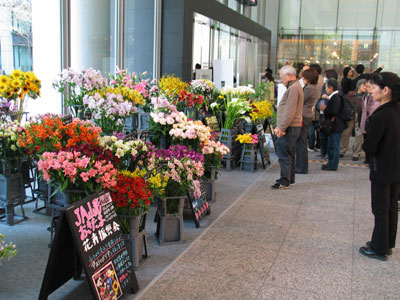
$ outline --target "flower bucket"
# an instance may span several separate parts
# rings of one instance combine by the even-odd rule
[[[157,230],[156,235],[158,239],[159,244],[161,245],[179,243],[185,243],[184,237],[183,216],[183,210],[186,196],[177,196],[175,197],[167,197],[158,200],[158,215]],[[178,209],[177,213],[173,214],[167,214],[167,201],[178,201]]]
[[[148,130],[150,127],[149,121],[150,119],[150,113],[146,112],[145,112],[141,109],[139,109],[139,114],[138,126],[139,130]]]
[[[211,202],[215,202],[216,200],[215,181],[216,183],[216,169],[217,168],[213,167],[211,169],[211,175],[209,179],[207,178],[203,178],[202,181],[204,185],[206,192],[206,197],[207,201]]]
[[[127,246],[127,249],[131,257],[133,266],[137,268],[145,262],[149,256],[148,253],[148,245],[145,224],[146,226],[146,220],[147,212],[145,212],[140,215],[136,216],[117,215],[120,219],[124,218],[129,220],[130,232],[123,235]]]
[[[241,171],[254,172],[257,168],[257,158],[256,145],[254,144],[250,144],[247,143],[243,144],[242,152],[240,162],[240,169]]]
[[[21,173],[12,174],[7,176],[0,174],[0,208],[4,208],[4,214],[0,215],[0,219],[5,218],[5,223],[11,226],[16,223],[13,217],[17,216],[14,211],[14,206],[20,205],[22,213],[18,222],[20,222],[27,219],[24,212],[23,205],[24,201],[26,197]]]

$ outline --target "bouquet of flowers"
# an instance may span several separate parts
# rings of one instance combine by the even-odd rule
[[[0,234],[0,261],[7,258],[10,259],[16,255],[17,253],[17,251],[15,245],[11,242],[7,244],[4,242],[5,236],[2,234]]]
[[[229,148],[223,144],[217,141],[210,140],[207,144],[202,144],[202,153],[204,156],[204,177],[208,179],[212,178],[211,177],[211,171],[212,167],[214,167],[218,168],[222,167],[221,163],[223,156],[230,152]]]
[[[172,75],[166,75],[168,76],[163,76],[159,81],[159,87],[160,93],[174,97],[181,94],[188,86],[189,85],[177,77],[176,77]]]
[[[202,107],[204,100],[204,96],[202,95],[197,95],[191,92],[188,92],[184,90],[178,95],[178,99],[172,102],[181,110],[182,110],[186,107],[194,107],[198,109]]]
[[[247,85],[249,86],[239,86],[234,88],[230,87],[225,87],[221,89],[221,93],[224,95],[229,95],[233,98],[244,98],[246,99],[251,98],[252,95],[255,94],[256,91],[252,88],[252,85]]]
[[[133,90],[126,87],[116,87],[118,88],[107,87],[107,88],[93,92],[84,96],[83,99],[83,104],[93,113],[92,117],[96,125],[102,128],[103,132],[110,133],[114,131],[121,132],[125,123],[125,119],[130,115],[138,111],[137,106],[145,104],[143,96],[136,90]]]
[[[245,99],[241,98],[233,98],[229,95],[220,95],[223,100],[223,105],[225,109],[225,118],[221,118],[222,127],[226,129],[232,129],[236,120],[241,119],[247,119],[246,115],[251,109],[249,102]],[[216,104],[210,107],[216,106],[217,107],[220,105]]]
[[[16,114],[18,112],[18,108],[14,105],[12,100],[8,100],[4,98],[0,98],[0,121],[5,121]]]
[[[211,136],[211,129],[203,124],[201,121],[183,121],[182,123],[178,123],[174,124],[172,129],[169,131],[169,135],[175,140],[175,142],[186,146],[193,150],[200,151],[200,144],[207,143]]]
[[[250,116],[253,121],[256,122],[260,120],[261,121],[273,115],[271,108],[272,108],[271,102],[267,100],[256,102],[255,102],[250,106],[254,109],[250,112]]]
[[[239,141],[242,145],[243,143],[250,144],[257,144],[258,142],[258,134],[253,134],[248,133],[244,134],[239,134],[235,140],[235,141]]]
[[[150,130],[149,130],[153,137],[153,142],[155,145],[159,141],[161,136],[167,137],[167,135],[174,125],[172,124],[181,123],[188,120],[184,113],[178,111],[175,105],[171,104],[165,97],[161,96],[162,97],[152,98],[151,103],[152,101],[153,109],[150,115]]]
[[[34,154],[41,154],[45,152],[52,152],[60,150],[65,147],[69,147],[82,144],[97,144],[101,130],[99,127],[95,127],[90,121],[82,121],[77,118],[73,119],[71,123],[64,125],[61,117],[55,115],[47,114],[34,119],[29,123],[25,125],[25,130],[18,136],[18,141],[21,146],[26,149],[29,155]]]
[[[200,182],[199,180],[204,173],[203,163],[204,159],[201,154],[192,152],[183,146],[172,146],[168,149],[160,150],[156,151],[156,156],[161,161],[165,161],[165,163],[160,163],[162,176],[167,176],[168,180],[165,188],[165,192],[163,196],[170,197],[186,195],[191,188],[195,197],[200,197],[201,193],[200,188]],[[178,201],[167,201],[167,213],[176,213],[178,208]]]
[[[62,192],[66,190],[78,190],[85,191],[88,195],[102,190],[103,189],[112,189],[117,183],[116,177],[117,171],[111,162],[107,162],[106,160],[97,160],[94,154],[88,156],[81,152],[75,151],[60,151],[58,152],[46,152],[42,154],[40,159],[38,162],[38,168],[41,172],[43,179],[58,185],[57,191],[58,190]],[[71,203],[78,199],[72,199]]]
[[[0,126],[0,160],[4,163],[9,165],[11,172],[18,172],[19,170],[21,160],[26,154],[25,148],[21,148],[18,142],[18,137],[22,129],[19,127],[17,121],[16,123],[9,121],[4,121]],[[0,170],[0,174],[5,172],[2,167]]]
[[[132,215],[137,216],[146,211],[148,211],[152,200],[152,193],[147,182],[142,178],[136,174],[128,171],[119,171],[117,177],[117,183],[111,192],[112,198],[115,205],[116,212],[121,216],[130,216]],[[129,232],[129,222],[128,218],[120,217],[122,226],[124,232]]]
[[[207,97],[211,95],[214,88],[214,86],[212,82],[207,80],[200,79],[198,80],[192,80],[190,83],[189,88],[190,92],[195,94],[198,95],[202,95],[205,97]]]
[[[0,97],[6,98],[8,100],[12,100],[13,104],[16,108],[17,120],[20,122],[23,113],[26,107],[26,103],[25,99],[28,97],[34,99],[40,96],[41,81],[39,80],[33,72],[23,72],[19,70],[13,70],[10,75],[4,75],[0,76]]]
[[[151,143],[143,141],[139,139],[136,140],[126,141],[119,139],[115,136],[104,136],[100,138],[99,143],[100,146],[108,150],[119,159],[118,170],[124,170],[135,171],[137,167],[142,168],[148,167],[147,160],[151,157],[152,151],[154,147]]]
[[[153,79],[150,83],[148,79],[144,79],[148,72],[144,72],[140,75],[138,75],[134,72],[131,74],[128,73],[128,70],[121,70],[117,69],[116,76],[110,75],[111,80],[109,84],[115,87],[122,86],[135,90],[141,94],[144,99],[145,103],[143,106],[144,111],[149,112],[150,110],[151,98],[158,96],[158,90],[157,81]]]
[[[107,86],[107,79],[102,76],[101,71],[90,68],[88,69],[84,69],[79,72],[75,71],[70,68],[62,70],[57,79],[53,81],[53,87],[61,93],[68,91],[65,95],[65,103],[71,108],[73,113],[76,118],[79,114],[83,107],[83,97],[87,94],[95,90],[101,89]]]

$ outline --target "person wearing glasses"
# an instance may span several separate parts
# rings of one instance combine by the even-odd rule
[[[398,201],[400,193],[400,99],[400,79],[396,74],[389,72],[384,72],[380,74],[372,74],[369,80],[371,94],[374,100],[380,103],[380,105],[371,116],[363,149],[370,158],[371,203],[372,211],[374,218],[374,227],[371,240],[364,246],[359,249],[361,254],[368,257],[384,261],[388,259],[388,255],[392,255],[392,250],[395,246],[398,220]]]

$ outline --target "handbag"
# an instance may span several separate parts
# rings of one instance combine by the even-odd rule
[[[335,117],[330,118],[332,119],[325,119],[321,121],[320,126],[320,131],[326,135],[330,135],[332,133],[333,125],[335,118]]]

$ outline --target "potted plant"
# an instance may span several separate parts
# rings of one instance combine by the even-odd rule
[[[204,174],[202,178],[203,183],[206,188],[206,196],[208,201],[215,202],[216,198],[215,186],[215,182],[217,178],[217,168],[221,168],[222,166],[221,162],[223,157],[229,152],[229,149],[223,144],[217,141],[209,140],[206,144],[202,144],[202,153],[204,156]]]
[[[131,254],[133,266],[138,267],[148,256],[148,250],[146,230],[146,216],[152,200],[152,193],[147,182],[136,173],[127,171],[119,171],[117,177],[117,183],[111,192],[112,197],[116,212],[118,216],[123,233],[128,246],[128,250]]]
[[[0,96],[10,101],[11,100],[15,109],[12,116],[16,118],[19,123],[21,121],[22,115],[25,111],[28,97],[29,98],[35,99],[40,96],[41,81],[39,80],[33,72],[24,72],[20,70],[13,70],[10,75],[4,75],[0,76]]]
[[[184,235],[183,232],[183,208],[187,193],[191,189],[195,197],[200,197],[201,193],[199,179],[204,173],[204,159],[202,155],[194,151],[189,150],[184,146],[172,146],[168,149],[155,151],[161,167],[161,173],[168,178],[164,191],[164,195],[162,195],[158,202],[158,215],[157,234],[159,243],[162,244],[172,242],[183,242]]]
[[[17,253],[16,246],[11,242],[7,244],[6,244],[4,240],[5,238],[4,234],[0,234],[0,266],[2,260],[7,258],[8,260],[15,256]]]
[[[84,69],[79,72],[75,71],[70,68],[62,70],[59,74],[57,79],[53,83],[53,87],[59,91],[59,92],[64,94],[64,98],[65,104],[69,106],[71,113],[76,117],[83,119],[83,114],[84,106],[83,99],[85,95],[96,90],[103,88],[107,86],[107,79],[103,77],[101,71],[95,70],[92,68]]]
[[[24,148],[22,148],[18,142],[18,136],[20,135],[21,129],[18,124],[8,120],[5,120],[0,126],[0,208],[4,208],[4,214],[6,218],[6,223],[9,225],[14,225],[14,206],[19,205],[21,206],[22,214],[22,220],[26,219],[23,208],[23,203],[26,197],[21,170],[21,162],[26,156],[26,152]]]

